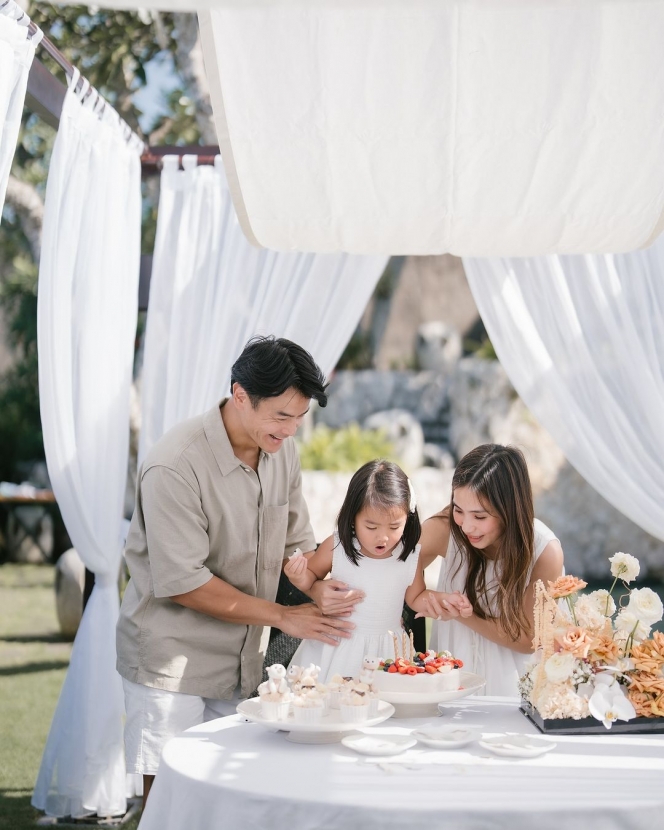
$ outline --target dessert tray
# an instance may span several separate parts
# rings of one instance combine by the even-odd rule
[[[343,735],[384,722],[394,714],[395,709],[390,703],[380,700],[377,715],[359,722],[347,722],[341,720],[340,709],[329,709],[319,722],[310,724],[295,722],[292,710],[285,721],[267,720],[261,713],[261,702],[257,697],[240,702],[237,707],[237,712],[248,720],[258,724],[272,731],[283,731],[288,733],[287,740],[297,743],[330,743],[339,742]]]
[[[396,707],[395,717],[416,717],[420,715],[426,716],[437,712],[437,704],[457,700],[476,693],[485,685],[486,680],[479,675],[459,669],[461,675],[459,689],[446,691],[442,690],[427,692],[400,692],[379,690],[381,700],[392,704]]]

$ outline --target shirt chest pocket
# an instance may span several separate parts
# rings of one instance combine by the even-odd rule
[[[289,504],[264,507],[260,545],[262,567],[267,569],[281,567],[283,561],[288,529]]]

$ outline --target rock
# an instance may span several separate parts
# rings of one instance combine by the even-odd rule
[[[421,324],[418,330],[416,340],[416,352],[418,364],[421,370],[442,372],[447,375],[453,371],[462,354],[462,339],[457,329],[451,325],[438,320]]]
[[[418,420],[408,410],[392,409],[387,411],[375,413],[364,421],[363,428],[370,430],[380,430],[384,432],[393,445],[395,454],[399,459],[402,466],[408,471],[413,471],[423,466],[424,456],[424,437],[422,428]]]
[[[444,447],[438,444],[424,443],[423,456],[424,466],[429,467],[433,467],[439,469],[453,469],[455,465],[454,459],[450,452]]]
[[[85,567],[75,548],[71,548],[60,556],[55,566],[56,571],[55,578],[56,610],[60,629],[63,636],[71,639],[75,637],[83,612],[83,597],[85,581]]]

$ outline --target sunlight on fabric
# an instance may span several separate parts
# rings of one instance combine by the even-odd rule
[[[299,0],[217,0],[216,7],[200,13],[200,26],[218,136],[237,215],[248,240],[274,250],[332,252],[490,256],[625,251],[646,245],[661,230],[664,202],[664,129],[664,85],[651,81],[664,75],[664,4],[640,0],[533,0],[529,2],[441,0],[372,0],[366,3]]]

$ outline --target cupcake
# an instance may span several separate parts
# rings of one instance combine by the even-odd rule
[[[367,720],[369,715],[370,701],[368,692],[359,691],[352,689],[342,695],[340,702],[340,715],[342,721],[347,722],[359,723]]]
[[[345,685],[345,680],[341,675],[337,674],[331,677],[331,679],[327,685],[328,695],[328,701],[330,709],[339,709],[340,698]]]
[[[293,708],[293,718],[296,723],[309,724],[314,724],[320,722],[324,714],[325,706],[323,696],[315,689],[308,691],[304,691],[294,697],[292,702]]]

